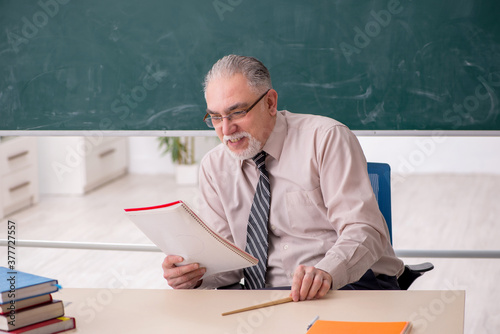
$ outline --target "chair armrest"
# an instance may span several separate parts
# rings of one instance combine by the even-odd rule
[[[435,268],[434,267],[432,263],[426,262],[425,263],[410,265],[404,265],[407,267],[412,271],[420,273],[423,273],[431,270]]]
[[[424,273],[433,269],[434,268],[433,264],[429,263],[430,262],[425,262],[425,263],[413,265],[405,265],[404,271],[402,275],[398,279],[398,284],[402,290],[407,290],[414,281]]]

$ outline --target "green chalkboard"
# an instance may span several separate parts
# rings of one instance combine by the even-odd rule
[[[500,86],[500,1],[481,0],[373,0],[369,1],[325,0],[312,1],[284,0],[267,1],[219,0],[164,1],[160,0],[42,0],[38,1],[0,0],[0,131],[27,130],[207,130],[202,120],[205,108],[201,82],[211,65],[223,55],[232,53],[256,56],[270,68],[275,89],[279,92],[279,108],[294,112],[320,114],[335,118],[356,130],[500,130],[499,104]]]

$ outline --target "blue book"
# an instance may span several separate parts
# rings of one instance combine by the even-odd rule
[[[0,304],[10,303],[13,300],[20,300],[58,291],[59,286],[57,280],[15,270],[11,270],[5,267],[0,267]]]

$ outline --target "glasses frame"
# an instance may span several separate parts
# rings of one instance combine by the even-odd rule
[[[244,110],[238,111],[236,111],[226,116],[217,116],[217,118],[220,118],[220,123],[218,124],[222,124],[223,120],[226,118],[230,121],[231,121],[235,114],[242,115],[241,117],[238,117],[238,119],[245,117],[267,94],[271,89],[268,89],[265,93],[260,96],[251,106]],[[213,117],[207,112],[203,119],[203,120],[207,125],[207,126],[211,128],[215,128],[216,127],[213,123],[212,119]]]

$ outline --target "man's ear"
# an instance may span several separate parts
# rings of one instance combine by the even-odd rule
[[[278,96],[277,92],[273,89],[272,90],[271,88],[266,97],[265,104],[266,102],[266,107],[270,114],[270,115],[275,116],[277,112],[277,106]]]

